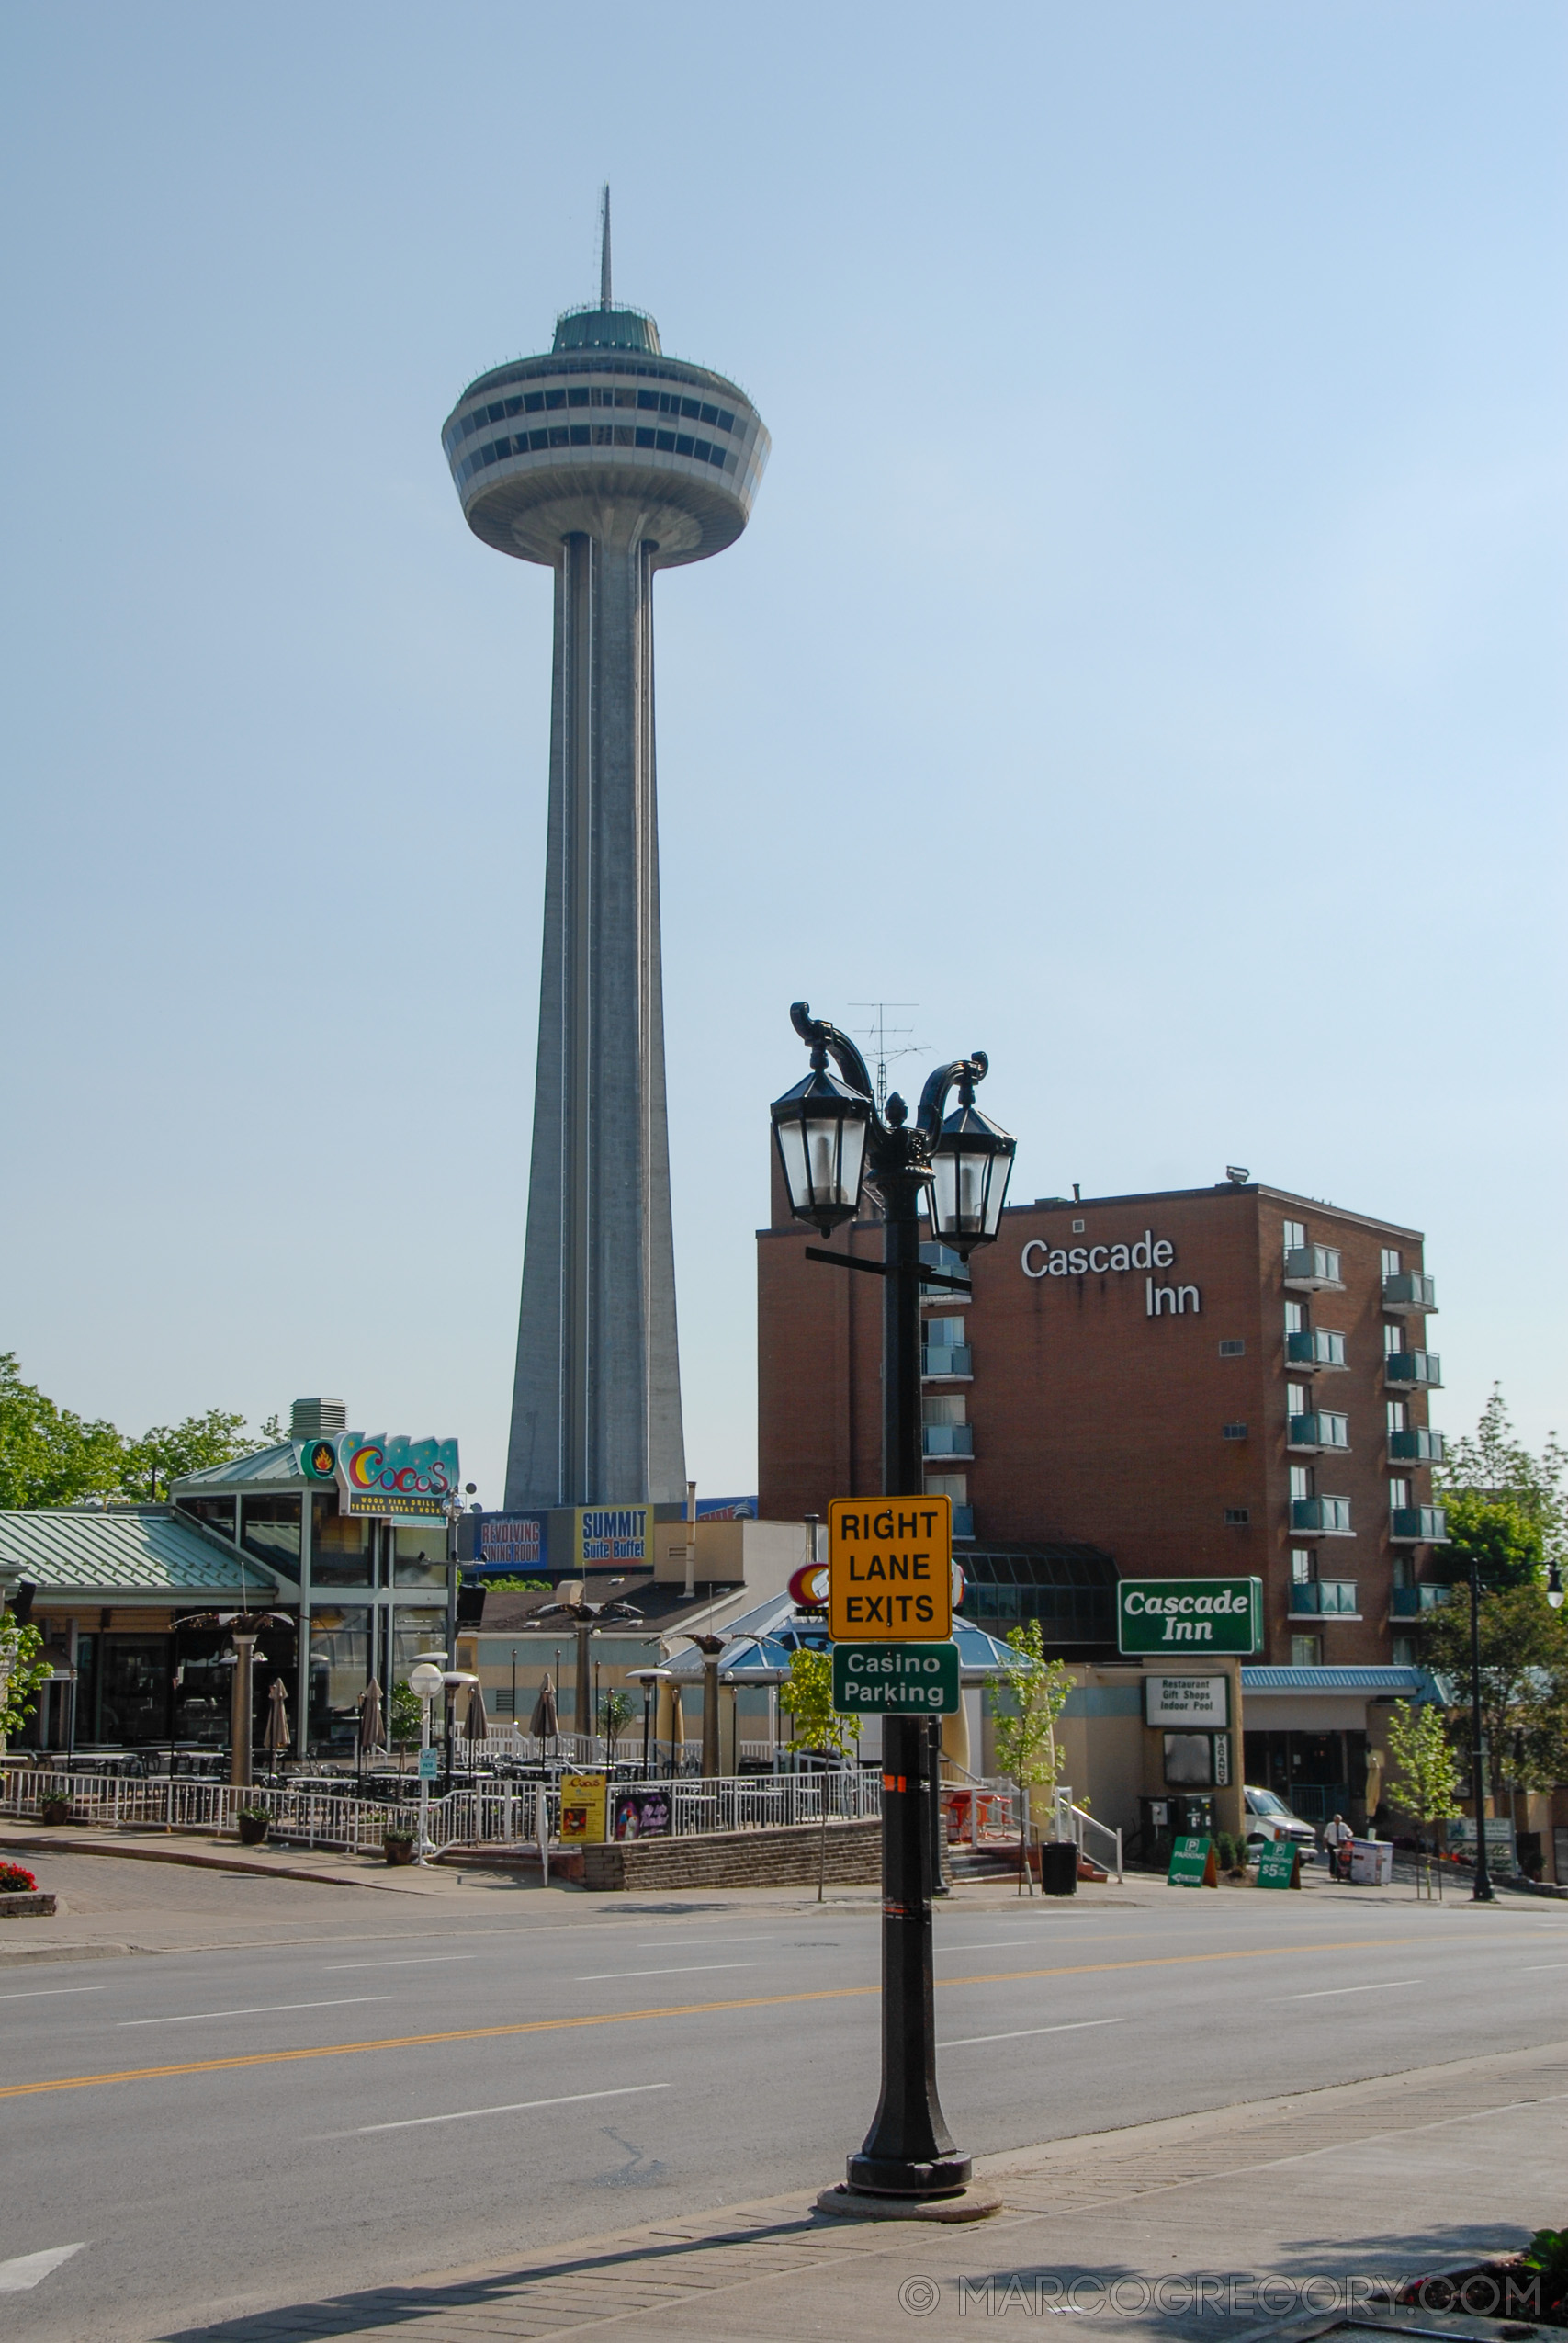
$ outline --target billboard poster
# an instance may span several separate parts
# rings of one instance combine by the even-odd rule
[[[547,1568],[548,1543],[548,1516],[542,1512],[486,1514],[477,1519],[476,1567],[510,1574],[540,1575]]]
[[[699,1521],[755,1520],[759,1518],[759,1500],[755,1495],[734,1498],[698,1500],[696,1503],[696,1517]]]
[[[615,1795],[612,1817],[612,1837],[618,1841],[670,1833],[671,1827],[671,1808],[669,1789],[663,1785],[642,1785],[619,1791]]]
[[[604,1773],[563,1775],[560,1785],[559,1839],[563,1846],[604,1843],[606,1836],[606,1777]]]
[[[574,1510],[574,1559],[583,1569],[625,1565],[651,1567],[651,1506],[643,1504],[579,1508]]]

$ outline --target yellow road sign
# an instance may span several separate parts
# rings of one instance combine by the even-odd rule
[[[833,1640],[854,1642],[947,1641],[952,1634],[952,1500],[944,1495],[889,1499],[830,1500],[829,1510],[829,1634]]]

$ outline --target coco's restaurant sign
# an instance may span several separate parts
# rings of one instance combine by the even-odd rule
[[[303,1477],[311,1482],[338,1484],[340,1513],[412,1522],[441,1518],[460,1483],[457,1440],[411,1440],[405,1435],[367,1435],[357,1432],[299,1443],[299,1466]]]
[[[1176,1247],[1170,1239],[1155,1238],[1151,1229],[1145,1229],[1142,1237],[1130,1244],[1124,1241],[1067,1247],[1053,1246],[1039,1238],[1029,1240],[1022,1248],[1020,1265],[1029,1279],[1145,1273],[1145,1316],[1201,1314],[1201,1289],[1194,1284],[1156,1283],[1154,1273],[1168,1270],[1176,1262]]]
[[[1120,1581],[1118,1589],[1119,1650],[1124,1654],[1156,1654],[1180,1657],[1222,1653],[1250,1655],[1262,1645],[1262,1589],[1259,1578],[1168,1579]]]

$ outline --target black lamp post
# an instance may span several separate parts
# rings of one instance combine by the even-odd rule
[[[854,1042],[798,1002],[791,1006],[792,1024],[811,1050],[811,1073],[772,1105],[773,1131],[794,1215],[827,1235],[856,1216],[867,1178],[881,1202],[885,1256],[879,1263],[808,1246],[807,1258],[883,1277],[883,1495],[896,1497],[924,1493],[920,1394],[921,1283],[969,1291],[968,1281],[921,1267],[921,1228],[963,1258],[997,1236],[1017,1142],[974,1107],[974,1088],[989,1063],[981,1052],[931,1072],[911,1126],[904,1099],[893,1094],[879,1114],[867,1068]],[[846,2168],[851,2190],[905,2200],[954,2195],[971,2180],[971,2160],[955,2148],[941,2108],[936,2083],[932,1954],[933,1805],[939,1770],[925,1720],[889,1715],[884,1717],[882,2089],[871,2133]],[[948,1095],[956,1085],[960,1105],[943,1120]]]
[[[1470,1564],[1472,1672],[1472,1794],[1478,1839],[1472,1900],[1485,1902],[1496,1900],[1490,1878],[1484,1831],[1484,1809],[1487,1782],[1487,1751],[1484,1738],[1481,1686],[1479,1606],[1481,1593],[1478,1558],[1472,1552]]]

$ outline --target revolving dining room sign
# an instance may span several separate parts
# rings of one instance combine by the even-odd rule
[[[457,1440],[349,1432],[299,1443],[299,1468],[305,1479],[321,1484],[336,1482],[340,1513],[413,1523],[442,1518],[461,1480]]]

